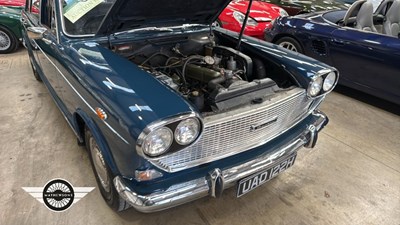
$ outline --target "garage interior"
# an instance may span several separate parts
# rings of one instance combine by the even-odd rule
[[[1,157],[0,168],[1,181],[0,198],[0,224],[205,224],[330,224],[400,224],[400,119],[398,106],[388,104],[389,107],[379,108],[368,102],[364,102],[354,96],[344,94],[336,91],[329,95],[321,108],[329,117],[330,123],[320,134],[316,149],[301,149],[293,167],[281,175],[239,199],[235,198],[235,188],[227,189],[220,199],[205,198],[172,209],[150,214],[139,213],[132,208],[117,214],[105,204],[97,187],[87,153],[84,148],[77,145],[75,136],[43,84],[36,81],[31,70],[26,49],[20,48],[16,53],[0,56],[0,85],[2,92],[0,96]],[[96,188],[67,211],[60,213],[50,211],[21,188],[43,186],[49,179],[59,177],[66,179],[76,186]],[[372,99],[372,97],[358,93],[363,98]]]

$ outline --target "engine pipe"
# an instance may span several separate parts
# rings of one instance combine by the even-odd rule
[[[221,77],[215,78],[213,79],[208,82],[208,88],[212,90],[214,90],[218,89],[219,85],[227,80],[226,79],[224,76],[219,76]]]
[[[240,50],[241,40],[247,23],[248,18],[250,13],[253,0],[249,0],[249,3],[247,11],[245,15],[245,16],[242,26],[238,39],[238,43],[236,47],[237,50]]]

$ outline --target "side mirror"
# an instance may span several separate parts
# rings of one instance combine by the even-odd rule
[[[29,39],[38,40],[36,39],[41,39],[43,38],[43,34],[47,31],[47,28],[41,27],[28,27],[27,30],[27,34],[29,38]]]

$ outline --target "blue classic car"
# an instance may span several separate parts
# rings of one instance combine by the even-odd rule
[[[400,33],[400,0],[385,0],[381,4],[373,5],[374,1],[358,0],[347,10],[338,10],[307,14],[291,17],[280,18],[274,21],[272,28],[265,31],[266,40],[277,44],[285,48],[302,53],[336,67],[341,75],[340,84],[351,87],[395,103],[400,104]]]
[[[318,108],[324,97],[335,87],[339,74],[334,68],[313,59],[254,38],[245,37],[239,42],[237,33],[210,26],[230,0],[205,1],[191,0],[94,0],[80,1],[42,0],[39,19],[30,12],[31,0],[28,0],[22,18],[27,46],[35,78],[43,82],[75,133],[79,144],[85,145],[88,150],[99,189],[106,202],[115,210],[119,211],[132,206],[140,212],[151,212],[165,209],[206,196],[219,197],[226,188],[236,186],[238,198],[271,179],[293,165],[298,150],[304,146],[310,148],[315,146],[319,132],[329,120]]]

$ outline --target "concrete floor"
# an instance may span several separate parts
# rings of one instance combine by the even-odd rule
[[[298,155],[296,164],[289,170],[275,179],[244,196],[236,200],[234,189],[226,190],[221,199],[206,198],[169,210],[152,214],[142,214],[130,209],[121,213],[115,213],[105,204],[97,188],[67,211],[62,213],[51,212],[20,187],[43,186],[48,180],[59,177],[66,179],[76,186],[97,187],[86,152],[76,144],[76,138],[43,85],[35,81],[30,68],[26,51],[21,48],[16,54],[0,55],[0,159],[0,221],[0,225],[45,224],[202,224],[210,225],[225,224],[342,224],[346,225],[361,224],[377,224],[400,225],[400,117],[390,112],[359,101],[336,92],[329,95],[322,107],[323,111],[329,115],[330,123],[321,134],[316,148],[312,150],[303,149]]]

